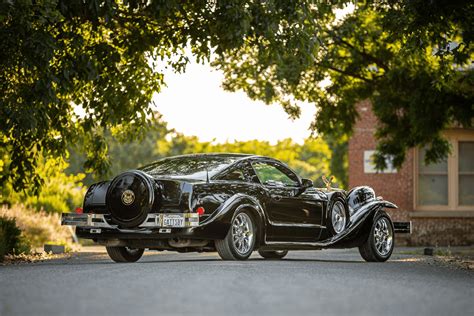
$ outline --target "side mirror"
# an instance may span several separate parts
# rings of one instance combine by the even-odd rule
[[[302,179],[302,183],[301,185],[302,189],[304,188],[305,190],[311,187],[313,187],[313,181],[309,179]]]
[[[301,194],[307,190],[309,188],[313,187],[313,181],[309,179],[302,179],[301,185],[296,195],[297,196]]]

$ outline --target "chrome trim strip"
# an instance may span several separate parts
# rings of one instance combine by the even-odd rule
[[[294,223],[278,222],[274,222],[270,220],[269,219],[269,223],[273,226],[284,227],[297,227],[316,228],[326,228],[325,226],[317,224],[299,223]]]

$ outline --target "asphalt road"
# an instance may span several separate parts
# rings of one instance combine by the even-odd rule
[[[457,315],[472,314],[474,310],[474,272],[437,264],[420,256],[396,254],[386,263],[364,263],[356,250],[335,250],[292,252],[284,260],[276,261],[262,260],[256,253],[246,262],[222,262],[215,253],[199,254],[184,254],[148,252],[137,264],[116,264],[110,261],[102,248],[91,248],[70,258],[30,264],[0,266],[0,315],[165,315],[172,314],[207,315],[258,315],[341,314],[370,315],[374,314],[391,315]]]

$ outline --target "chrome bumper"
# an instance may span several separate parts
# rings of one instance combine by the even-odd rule
[[[118,228],[118,226],[113,224],[109,224],[106,220],[103,214],[83,214],[67,213],[63,213],[61,220],[61,225],[68,225],[81,227],[102,228]],[[175,215],[182,215],[184,218],[184,226],[174,226],[164,225],[163,219],[165,215],[171,215],[169,214],[148,214],[146,220],[137,228],[182,228],[195,227],[199,226],[199,214],[195,213],[183,213]]]

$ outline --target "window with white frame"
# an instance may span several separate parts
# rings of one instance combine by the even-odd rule
[[[458,200],[460,206],[465,206],[474,205],[474,141],[460,141],[458,144],[459,159],[458,184]]]
[[[474,210],[474,133],[462,133],[458,135],[453,132],[447,135],[452,145],[452,154],[444,161],[433,164],[425,165],[424,161],[426,149],[419,149],[416,156],[415,193],[415,208],[418,210]]]

